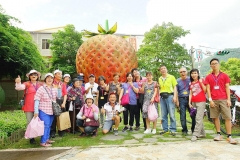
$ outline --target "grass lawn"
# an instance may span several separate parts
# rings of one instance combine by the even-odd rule
[[[144,137],[140,138],[135,138],[134,135],[139,134],[143,134],[144,130],[142,125],[140,130],[138,131],[128,132],[125,134],[120,133],[123,127],[124,127],[122,123],[121,124],[119,128],[119,136],[122,136],[123,138],[119,140],[103,140],[102,138],[107,135],[104,135],[101,133],[102,129],[99,129],[98,134],[98,136],[94,138],[90,137],[86,137],[80,138],[79,135],[80,133],[73,134],[69,133],[66,133],[64,137],[57,137],[53,139],[53,140],[57,141],[53,144],[53,147],[68,147],[79,146],[83,148],[86,148],[90,146],[107,145],[125,145],[124,141],[129,140],[134,140],[134,139],[138,141],[139,142],[134,144],[146,143],[143,139],[150,138],[157,138],[157,142],[176,141],[189,141],[191,137],[190,129],[192,124],[188,123],[188,127],[189,131],[189,136],[182,136],[181,133],[180,116],[178,112],[176,112],[177,128],[177,136],[175,137],[169,134],[161,135],[160,137],[159,132],[159,131],[163,130],[161,128],[160,120],[158,120],[157,129],[157,134],[153,135],[151,134],[141,135]],[[39,148],[40,137],[38,137],[37,139],[36,137],[37,144],[32,145],[28,143],[30,141],[23,138],[18,142],[15,143],[7,146],[0,146],[1,149],[13,149],[34,148]],[[204,122],[205,130],[210,130],[214,131],[214,125],[208,121],[207,121],[205,117]],[[212,135],[207,133],[207,135],[205,139],[212,139]],[[191,121],[191,117],[190,119],[188,112],[187,114],[187,119],[190,123]],[[108,135],[113,135],[112,131]],[[165,139],[170,138],[167,140]]]

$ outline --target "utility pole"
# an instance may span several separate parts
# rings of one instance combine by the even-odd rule
[[[191,46],[190,53],[192,64],[192,70],[194,67],[194,60],[195,62],[194,57],[194,51],[195,53],[193,46]]]

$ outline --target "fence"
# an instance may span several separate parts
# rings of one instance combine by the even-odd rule
[[[0,135],[0,143],[2,146],[5,145],[11,144],[16,142],[23,138],[24,134],[25,134],[25,130],[24,129],[20,129],[16,131],[10,134],[12,135],[10,136],[6,138],[7,137],[1,137]]]

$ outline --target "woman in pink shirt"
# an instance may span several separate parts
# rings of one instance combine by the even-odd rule
[[[41,140],[40,145],[44,147],[48,147],[55,141],[52,141],[49,139],[50,135],[50,128],[52,124],[53,118],[54,118],[52,106],[52,101],[56,102],[57,94],[57,88],[54,88],[52,84],[53,84],[53,79],[54,77],[52,73],[47,73],[44,80],[45,84],[38,89],[34,98],[34,115],[35,119],[38,115],[43,122],[44,120],[44,134],[41,138]]]
[[[27,120],[27,125],[29,124],[33,117],[34,113],[34,97],[38,88],[43,84],[37,81],[39,80],[41,73],[35,70],[31,70],[30,72],[25,75],[29,78],[29,81],[22,83],[21,84],[21,79],[19,75],[15,80],[16,84],[15,85],[15,89],[18,90],[24,90],[24,105],[22,106],[22,110],[23,110],[26,116]],[[34,144],[35,143],[35,139],[33,138],[31,139],[30,140],[30,144]]]
[[[94,120],[98,120],[98,114],[99,110],[97,106],[94,103],[94,99],[92,95],[87,95],[85,101],[86,104],[84,104],[77,116],[77,122],[76,122],[78,127],[80,128],[81,132],[82,132],[80,136],[82,137],[91,134],[94,138],[97,134],[98,128],[98,126],[84,126],[84,120],[89,121]]]

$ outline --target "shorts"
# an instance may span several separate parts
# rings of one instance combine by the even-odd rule
[[[104,121],[103,130],[111,131],[110,130],[113,125],[115,125],[115,121],[113,120],[106,120]]]
[[[214,104],[215,102],[216,107],[210,107],[210,118],[218,118],[221,112],[221,114],[223,119],[231,119],[231,111],[230,107],[227,106],[227,100],[213,100]]]

